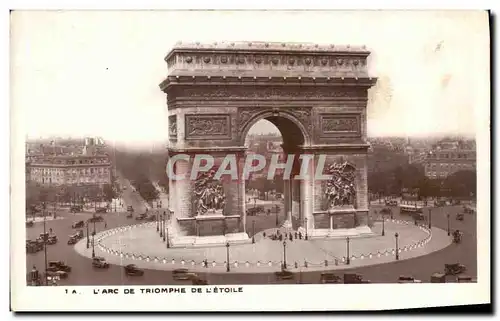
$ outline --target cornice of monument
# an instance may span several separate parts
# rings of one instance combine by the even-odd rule
[[[241,42],[215,42],[211,43],[189,42],[177,42],[165,58],[166,62],[175,52],[194,52],[233,53],[241,52],[242,53],[278,53],[301,54],[343,54],[367,57],[370,53],[365,46],[342,45],[328,44],[303,43],[289,42],[273,42],[251,41],[243,41]]]

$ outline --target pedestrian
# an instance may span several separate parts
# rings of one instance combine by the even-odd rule
[[[295,239],[297,239],[298,234],[296,230],[295,233]]]
[[[105,228],[107,228],[107,222],[105,222]]]
[[[302,233],[300,232],[297,234],[299,235],[299,239],[302,240]]]

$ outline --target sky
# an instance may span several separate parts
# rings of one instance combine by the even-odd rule
[[[22,126],[29,138],[52,135],[69,136],[97,135],[109,140],[134,144],[162,142],[167,139],[167,119],[166,98],[157,85],[169,74],[163,59],[176,42],[264,41],[364,45],[372,52],[369,61],[369,73],[379,81],[371,91],[367,111],[369,136],[395,136],[460,135],[473,136],[478,128],[489,125],[489,39],[487,14],[483,12],[435,11],[393,12],[389,11],[329,12],[315,12],[145,11],[17,11],[11,14],[11,110],[16,116],[12,126]],[[254,126],[250,132],[267,132],[276,130],[269,122],[263,121]]]

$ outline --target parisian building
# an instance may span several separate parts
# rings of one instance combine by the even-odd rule
[[[463,146],[447,142],[449,143],[436,145],[432,150],[428,152],[424,163],[425,175],[430,178],[444,178],[458,171],[466,170],[475,171],[476,169],[476,150],[470,146]]]
[[[110,184],[112,180],[112,172],[111,163],[107,155],[99,154],[97,146],[93,145],[93,141],[86,141],[87,143],[83,148],[83,153],[75,155],[45,154],[27,155],[26,160],[26,179],[46,186],[52,186],[75,185],[80,186],[87,185],[101,186],[105,184]]]

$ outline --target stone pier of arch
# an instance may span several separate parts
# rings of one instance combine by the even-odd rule
[[[312,175],[306,179],[285,181],[285,213],[289,216],[285,227],[300,231],[312,238],[372,235],[368,223],[367,167],[366,112],[369,88],[377,81],[367,74],[367,57],[371,53],[364,48],[282,43],[243,42],[208,44],[178,43],[165,58],[170,72],[160,87],[167,97],[169,145],[167,149],[169,157],[179,154],[208,154],[214,156],[218,167],[226,155],[233,154],[237,156],[238,174],[242,173],[246,152],[244,141],[249,129],[259,120],[266,119],[275,125],[282,134],[285,153],[299,155],[304,153],[313,155],[313,161],[309,163],[308,170]],[[200,246],[250,242],[247,232],[244,180],[221,180],[226,201],[222,210],[202,214],[197,213],[196,181],[169,179],[172,216],[168,224],[172,246]],[[315,179],[316,167],[320,161],[320,155],[326,155],[325,166],[344,163],[353,168],[353,195],[349,204],[331,206],[326,197],[327,181]],[[191,173],[193,156],[190,161],[177,161],[173,169],[175,173]],[[199,233],[206,220],[220,226],[214,235],[203,236]],[[294,164],[294,172],[300,171],[301,161],[297,160]]]

